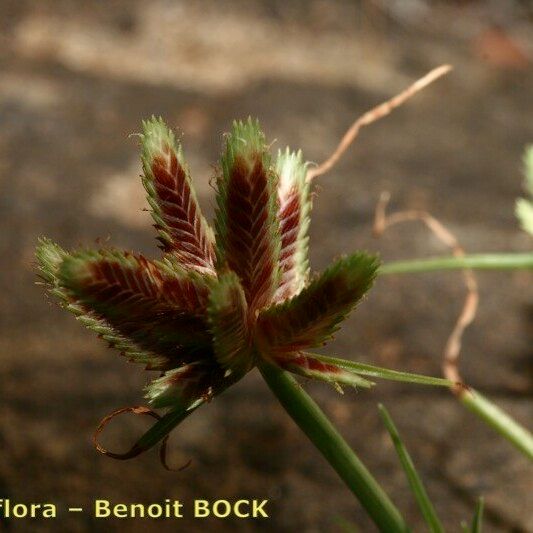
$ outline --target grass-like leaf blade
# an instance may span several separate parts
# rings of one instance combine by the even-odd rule
[[[472,522],[471,533],[482,533],[482,524],[484,508],[484,500],[482,496],[478,500]]]
[[[409,484],[431,533],[444,533],[444,529],[437,515],[420,477],[417,472],[410,456],[389,413],[383,405],[379,404],[380,413],[384,423],[393,443],[399,458],[408,480]]]
[[[337,365],[322,362],[317,358],[309,354],[298,353],[292,354],[282,354],[273,357],[273,361],[282,368],[296,374],[312,379],[316,379],[337,385],[346,385],[356,387],[368,388],[372,387],[374,383],[361,377],[357,374],[351,371],[343,369]]]
[[[399,371],[389,369],[369,364],[363,363],[312,353],[311,355],[323,363],[336,365],[347,370],[350,370],[361,375],[395,381],[426,385],[450,387],[456,385],[451,381],[446,379]]]
[[[533,461],[533,434],[524,426],[520,424],[513,418],[496,404],[476,390],[471,389],[459,397],[459,401],[468,409],[489,426],[506,439],[527,457],[531,461]]]

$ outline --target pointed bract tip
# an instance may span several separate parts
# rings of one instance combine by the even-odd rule
[[[164,375],[154,380],[144,388],[146,398],[151,406],[155,408],[161,408],[186,409],[195,403],[202,400],[202,396],[195,390],[193,385],[191,390],[188,390],[189,386],[188,381],[190,373],[195,374],[200,370],[200,366],[193,363],[178,368],[167,371]]]
[[[275,170],[279,177],[279,184],[278,193],[281,197],[289,192],[292,187],[296,186],[300,189],[306,182],[307,167],[308,163],[304,162],[301,150],[295,151],[291,151],[288,146],[284,151],[280,150],[278,152],[275,166]]]
[[[153,115],[150,119],[142,121],[143,133],[140,135],[142,148],[142,157],[145,163],[149,162],[157,155],[164,155],[170,150],[176,151],[182,165],[181,144],[172,130],[164,121],[161,117],[157,117]]]
[[[224,158],[231,167],[236,156],[239,156],[247,160],[254,157],[258,154],[265,155],[268,150],[266,143],[266,139],[264,134],[257,119],[253,120],[250,116],[246,121],[234,121],[231,132],[226,135],[226,153]]]
[[[370,289],[377,275],[380,262],[379,256],[360,251],[350,255],[343,255],[325,271],[328,276],[336,277],[337,281],[345,284],[346,289],[358,288],[361,292],[361,296]]]
[[[68,256],[67,252],[58,245],[46,237],[42,237],[38,239],[38,244],[36,248],[36,257],[41,275],[48,282],[52,282],[56,280],[58,271],[62,262]]]

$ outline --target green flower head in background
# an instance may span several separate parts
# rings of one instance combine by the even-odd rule
[[[161,374],[146,387],[146,397],[153,408],[167,408],[183,417],[230,386],[260,363],[271,364],[303,376],[336,384],[367,387],[373,384],[354,372],[305,351],[326,343],[373,282],[378,266],[376,258],[361,252],[338,260],[320,275],[310,278],[308,263],[308,230],[311,206],[310,183],[306,178],[307,167],[300,152],[280,151],[273,162],[258,121],[235,122],[225,141],[217,187],[215,230],[211,229],[201,213],[179,141],[161,119],[153,118],[143,123],[142,146],[143,182],[164,255],[159,260],[112,249],[66,251],[50,241],[42,238],[37,250],[40,272],[50,291],[81,322],[132,361]]]

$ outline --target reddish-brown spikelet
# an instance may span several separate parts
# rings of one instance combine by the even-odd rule
[[[89,312],[94,313],[114,327],[118,332],[131,338],[142,348],[158,353],[166,358],[171,366],[181,361],[188,361],[197,358],[200,352],[204,358],[211,353],[210,338],[206,330],[206,321],[200,316],[205,312],[209,290],[208,285],[199,278],[173,272],[163,263],[157,264],[142,257],[116,252],[101,251],[97,252],[79,252],[66,258],[59,272],[59,279],[69,292],[73,302],[81,305]]]
[[[233,132],[228,136],[226,152],[223,158],[223,173],[218,182],[218,207],[216,220],[218,268],[227,267],[238,275],[244,290],[250,313],[254,315],[256,311],[269,304],[272,300],[279,283],[279,223],[277,217],[278,205],[276,192],[277,176],[270,168],[268,154],[264,141],[264,137],[257,123],[250,121],[246,123],[234,123]]]
[[[295,187],[292,187],[280,205],[280,223],[281,245],[280,260],[281,278],[280,285],[276,294],[276,300],[281,301],[293,296],[294,276],[294,271],[296,267],[295,250],[300,222],[301,207],[299,195]]]
[[[280,302],[292,297],[299,293],[307,283],[309,273],[308,256],[308,232],[311,206],[310,185],[306,180],[307,166],[304,162],[301,152],[291,152],[288,148],[283,152],[279,151],[276,163],[276,171],[279,176],[278,190],[280,231],[281,241],[280,262],[281,280],[275,295],[275,301]]]
[[[160,233],[159,237],[163,250],[174,255],[183,267],[205,272],[214,273],[214,254],[213,239],[210,229],[201,213],[181,151],[181,146],[177,144],[173,133],[159,120],[154,118],[144,124],[144,138],[142,159],[145,172],[143,182],[148,193],[148,197],[156,227]]]
[[[263,311],[258,317],[258,331],[266,351],[291,353],[322,345],[331,338],[341,322],[370,287],[377,269],[377,261],[372,257],[362,254],[356,254],[342,259],[335,263],[293,298]]]
[[[124,256],[125,264],[119,259],[104,258],[88,263],[89,274],[85,281],[87,291],[93,295],[97,295],[99,286],[102,295],[109,294],[110,300],[121,301],[122,306],[134,303],[150,307],[157,306],[163,309],[171,306],[176,311],[199,315],[204,315],[209,295],[209,289],[207,284],[184,274],[180,277],[169,270],[163,271],[164,266],[160,266],[141,255],[136,256],[125,252]]]
[[[250,307],[255,309],[260,308],[267,304],[272,294],[273,282],[276,272],[277,266],[274,262],[275,258],[271,250],[268,204],[270,200],[268,188],[268,170],[264,168],[260,155],[256,153],[253,157],[253,165],[249,166],[242,158],[236,157],[231,179],[228,184],[227,193],[228,217],[227,224],[226,257],[229,268],[238,274],[243,285]]]

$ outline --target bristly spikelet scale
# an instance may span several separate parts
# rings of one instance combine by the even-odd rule
[[[79,322],[89,329],[93,331],[109,345],[131,361],[145,365],[147,369],[161,369],[168,368],[170,362],[167,357],[143,349],[131,340],[112,328],[106,321],[96,316],[92,312],[75,301],[74,296],[65,288],[61,286],[58,274],[59,268],[64,259],[70,254],[48,239],[40,239],[36,254],[41,276],[48,288],[48,292],[58,299],[61,306],[73,314]]]
[[[190,274],[186,271],[167,268],[167,263],[147,260],[144,256],[114,250],[83,250],[69,254],[62,262],[57,273],[62,285],[70,290],[79,298],[88,302],[94,300],[111,308],[120,302],[131,310],[154,306],[158,309],[173,309],[179,313],[187,313],[193,315],[203,315],[207,304],[210,284],[210,277]]]
[[[281,243],[280,260],[281,280],[275,295],[275,301],[279,302],[292,297],[299,293],[307,283],[309,275],[308,246],[308,233],[310,222],[310,214],[312,205],[310,191],[310,183],[306,180],[307,170],[307,165],[303,160],[302,151],[292,152],[287,147],[284,152],[279,151],[276,163],[276,171],[279,176],[278,193]]]
[[[67,253],[51,243],[43,243],[37,252],[43,269],[47,269],[48,282],[54,294],[60,297],[65,307],[77,316],[82,323],[93,330],[132,360],[143,363],[154,369],[162,369],[203,356],[208,358],[211,353],[210,336],[206,330],[205,320],[198,314],[206,308],[210,284],[199,279],[199,275],[179,273],[142,257],[114,250],[85,250]],[[50,258],[55,259],[50,269]]]
[[[50,288],[52,288],[57,285],[57,271],[60,264],[68,254],[68,253],[55,243],[46,238],[39,238],[38,245],[36,251],[36,256],[41,277]]]
[[[238,275],[242,284],[250,311],[253,313],[270,303],[279,283],[279,268],[280,238],[279,231],[277,191],[278,176],[270,167],[270,158],[264,136],[257,121],[248,120],[247,122],[234,122],[232,131],[226,138],[226,148],[222,158],[222,174],[217,181],[217,208],[215,221],[217,254],[217,269],[229,268]]]
[[[378,264],[376,258],[361,252],[337,261],[313,281],[297,295],[291,299],[262,311],[258,318],[258,334],[265,352],[282,353],[290,353],[322,345],[330,339],[348,314],[371,286],[376,275]]]
[[[141,158],[144,172],[142,180],[147,193],[147,199],[152,209],[152,215],[164,250],[175,255],[184,267],[213,274],[213,266],[214,253],[212,232],[201,212],[184,158],[181,144],[177,141],[175,135],[166,125],[161,118],[152,117],[149,121],[143,121],[142,148]]]
[[[194,362],[168,371],[162,376],[151,382],[145,389],[145,396],[153,407],[158,408],[188,409],[197,401],[208,401],[225,387],[224,371],[212,361]]]
[[[251,322],[249,317],[245,294],[238,277],[235,273],[229,271],[220,275],[218,282],[211,291],[208,312],[208,317],[214,345],[215,356],[219,364],[225,369],[232,373],[243,375],[253,367],[254,359],[252,351]]]

